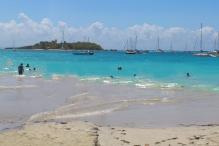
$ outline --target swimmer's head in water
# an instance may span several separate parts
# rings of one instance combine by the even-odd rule
[[[121,70],[122,70],[122,67],[121,66],[116,69]]]
[[[189,77],[190,77],[190,73],[187,73],[186,76]]]

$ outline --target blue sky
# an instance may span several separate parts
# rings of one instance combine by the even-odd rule
[[[16,19],[17,15],[22,12],[26,14],[36,21],[46,17],[50,19],[55,22],[61,20],[66,22],[75,26],[85,26],[91,23],[98,21],[102,22],[108,26],[112,26],[121,28],[134,25],[135,24],[140,24],[147,23],[159,25],[167,27],[176,26],[184,27],[189,28],[194,28],[199,27],[200,21],[208,25],[219,28],[219,0],[1,0],[0,5],[0,13],[2,14],[0,17],[0,21],[7,21],[12,19]]]
[[[124,42],[131,40],[137,35],[138,37],[138,47],[141,49],[154,49],[158,35],[160,38],[160,46],[164,49],[169,49],[171,40],[173,43],[174,49],[181,50],[185,49],[185,46],[191,50],[195,49],[199,51],[200,27],[200,23],[204,23],[203,34],[203,44],[204,48],[209,49],[219,48],[219,42],[214,43],[217,38],[217,31],[219,31],[219,0],[0,0],[0,47],[12,46],[12,40],[16,40],[16,46],[29,45],[44,40],[51,40],[56,39],[60,41],[62,37],[62,30],[64,26],[66,37],[65,35],[66,41],[82,41],[89,37],[91,40],[100,44],[107,49],[124,49]],[[215,43],[218,47],[213,47]]]

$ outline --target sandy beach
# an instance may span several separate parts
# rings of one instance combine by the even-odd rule
[[[69,123],[62,122],[58,123],[38,123],[32,124],[30,123],[26,125],[22,128],[18,130],[13,130],[6,132],[1,133],[0,136],[0,146],[62,146],[60,145],[67,146],[85,146],[94,145],[97,136],[96,131],[92,125],[83,123],[84,122],[79,122]]]
[[[174,128],[152,129],[121,128],[117,127],[103,127],[92,124],[91,123],[75,121],[76,122],[53,122],[31,123],[27,123],[24,127],[17,129],[6,131],[0,133],[0,146],[178,146],[176,145],[183,146],[219,146],[219,125],[190,125],[179,127]]]

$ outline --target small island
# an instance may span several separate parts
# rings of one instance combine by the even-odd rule
[[[4,48],[7,49],[42,49],[47,50],[51,49],[51,50],[55,49],[59,50],[57,49],[68,50],[103,50],[103,48],[98,44],[90,42],[75,42],[69,43],[64,41],[63,43],[58,43],[57,40],[52,40],[54,41],[42,41],[36,44],[27,46],[12,48]]]

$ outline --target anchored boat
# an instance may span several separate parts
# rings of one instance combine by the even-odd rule
[[[94,55],[94,52],[92,51],[82,51],[73,53],[75,55]]]

